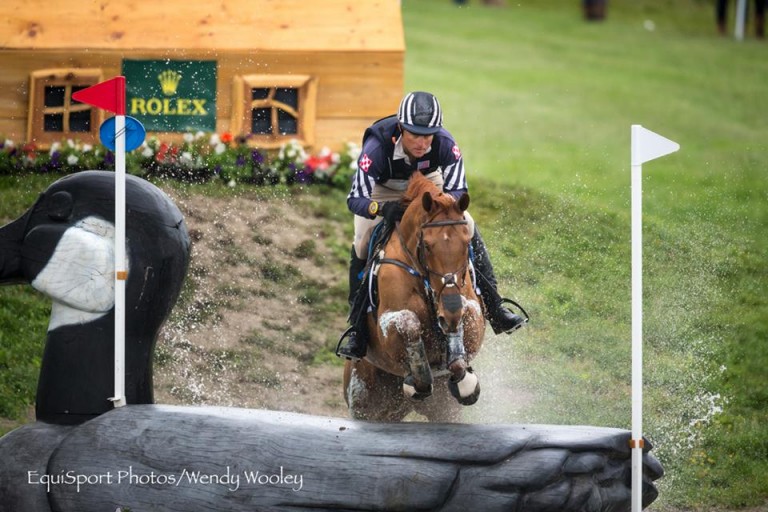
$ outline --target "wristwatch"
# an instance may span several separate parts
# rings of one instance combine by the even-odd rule
[[[375,217],[379,210],[379,203],[376,201],[371,201],[369,204],[368,209],[368,213],[373,217]]]

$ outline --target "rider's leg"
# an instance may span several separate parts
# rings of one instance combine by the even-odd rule
[[[497,280],[487,250],[477,227],[475,226],[474,234],[471,241],[473,252],[473,263],[475,270],[479,275],[477,280],[483,300],[486,306],[487,316],[496,335],[503,332],[509,333],[523,326],[526,322],[523,318],[503,306],[502,299],[497,290]]]
[[[353,360],[357,360],[361,359],[365,356],[367,348],[367,338],[364,325],[365,319],[365,312],[354,311],[353,307],[356,301],[356,297],[358,293],[365,293],[365,291],[360,289],[362,281],[362,273],[365,267],[366,263],[365,259],[358,258],[354,246],[352,246],[350,257],[349,280],[349,293],[350,319],[352,322],[352,329],[349,334],[346,345],[339,348],[337,352],[338,356]]]

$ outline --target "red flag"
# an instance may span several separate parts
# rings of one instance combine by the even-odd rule
[[[91,105],[114,113],[118,115],[125,115],[125,76],[118,76],[111,79],[78,91],[72,94],[72,98],[77,101]]]

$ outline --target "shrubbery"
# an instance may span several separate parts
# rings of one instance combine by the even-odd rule
[[[241,183],[261,185],[290,184],[294,183],[321,184],[346,189],[356,169],[359,147],[351,143],[345,143],[343,152],[336,153],[325,147],[315,154],[310,154],[295,140],[290,141],[277,150],[267,151],[249,145],[247,136],[235,137],[228,133],[221,134],[199,132],[184,134],[182,143],[163,142],[154,136],[150,137],[136,150],[126,153],[126,171],[131,174],[147,177],[152,176],[168,177],[189,182],[203,182],[218,179],[232,186]],[[11,140],[0,137],[0,175],[31,173],[72,173],[90,169],[113,170],[115,165],[114,153],[101,145],[86,144],[70,139],[55,143],[47,150],[42,150],[32,143],[20,145]]]

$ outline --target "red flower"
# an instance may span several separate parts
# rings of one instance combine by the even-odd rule
[[[35,161],[37,157],[37,146],[34,142],[30,142],[23,145],[21,149],[25,156],[29,161]]]
[[[171,146],[163,141],[160,146],[158,150],[155,158],[158,163],[175,162],[175,157],[178,153],[179,149],[178,147]]]
[[[307,168],[312,172],[316,172],[318,170],[326,170],[331,166],[332,162],[332,156],[333,155],[329,154],[324,156],[313,155],[307,158],[305,163]]]
[[[221,134],[220,139],[223,143],[227,144],[233,141],[233,135],[229,132],[225,132]]]

